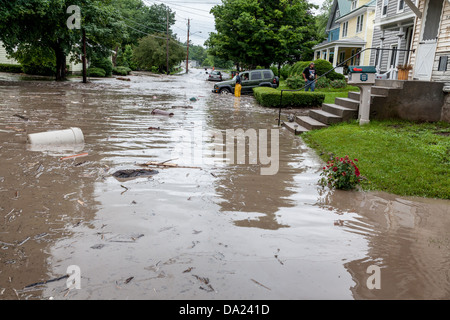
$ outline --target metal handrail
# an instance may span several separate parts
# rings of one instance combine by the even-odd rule
[[[371,50],[394,51],[408,51],[415,52],[415,49],[409,50],[411,49],[400,49],[382,48],[376,47],[378,48],[366,48],[360,51],[353,55],[349,58],[343,61],[317,78],[318,79],[315,79],[316,82],[321,78],[325,76],[332,71],[339,67],[340,67],[348,61],[352,59],[357,56],[363,52],[367,50]],[[283,89],[281,90],[280,99],[279,109],[278,126],[282,125],[281,124],[281,114],[282,104],[283,92],[286,91],[291,92],[296,91],[300,91],[306,88],[309,84],[307,84],[301,88],[297,89]]]

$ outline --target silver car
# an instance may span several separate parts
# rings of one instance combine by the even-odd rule
[[[222,75],[220,71],[215,71],[217,70],[213,71],[212,71],[209,75],[207,80],[212,81],[223,81]]]

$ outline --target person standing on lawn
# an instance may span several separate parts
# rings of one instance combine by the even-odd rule
[[[313,93],[315,89],[315,84],[317,77],[317,75],[315,67],[313,62],[312,61],[308,67],[304,69],[303,73],[303,77],[306,82],[305,92],[306,90],[307,92],[310,88]]]

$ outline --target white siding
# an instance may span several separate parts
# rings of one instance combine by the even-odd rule
[[[2,43],[0,40],[0,64],[19,64],[13,59],[9,59],[7,58],[7,54],[5,48],[4,48]]]

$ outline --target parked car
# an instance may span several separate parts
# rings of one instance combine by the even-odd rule
[[[223,80],[222,75],[220,71],[215,71],[217,70],[213,71],[209,74],[208,80],[211,81],[221,81]]]
[[[259,69],[257,70],[252,70],[248,71],[240,72],[241,82],[242,87],[241,94],[253,94],[253,87],[262,87],[260,86],[276,88],[279,86],[279,78],[269,69]],[[218,83],[214,85],[212,92],[216,93],[225,94],[234,93],[234,90],[236,82],[236,77],[234,76],[232,80],[224,81]]]

